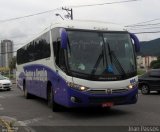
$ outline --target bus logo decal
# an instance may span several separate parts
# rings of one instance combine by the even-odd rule
[[[108,88],[107,90],[106,88],[106,94],[112,94],[112,89]]]
[[[45,69],[41,70],[36,69],[35,71],[26,71],[28,70],[25,71],[26,77],[27,80],[31,80],[42,81],[47,81],[47,71]]]

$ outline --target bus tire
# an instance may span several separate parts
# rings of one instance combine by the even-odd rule
[[[53,112],[57,112],[61,110],[62,107],[54,101],[54,93],[52,87],[53,86],[50,86],[46,89],[48,89],[47,92],[47,102],[49,107],[53,109],[52,110]]]
[[[26,89],[26,84],[24,82],[23,87],[24,92],[24,96],[26,99],[30,99],[31,98],[31,94],[29,94],[27,88]]]
[[[47,102],[48,106],[52,108],[52,105],[53,93],[51,89],[52,88],[47,88]]]
[[[54,112],[58,112],[62,111],[62,106],[61,106],[54,101],[53,100],[52,107],[52,111]]]

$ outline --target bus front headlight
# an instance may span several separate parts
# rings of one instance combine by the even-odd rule
[[[132,84],[131,84],[126,87],[129,89],[129,90],[137,87],[138,83],[137,82]]]
[[[83,86],[70,82],[67,82],[67,85],[72,88],[75,89],[79,90],[80,91],[86,91],[90,88]]]

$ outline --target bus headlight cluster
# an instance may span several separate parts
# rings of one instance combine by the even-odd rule
[[[70,82],[67,82],[67,85],[72,88],[76,89],[80,91],[86,91],[90,88],[83,86]]]
[[[127,89],[132,89],[137,87],[138,83],[135,83],[131,84],[127,86],[129,88]]]

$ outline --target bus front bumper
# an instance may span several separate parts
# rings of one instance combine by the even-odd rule
[[[102,108],[106,104],[117,105],[134,104],[137,102],[138,96],[138,88],[135,88],[126,92],[113,94],[91,94],[86,92],[82,92],[69,88],[68,91],[68,103],[64,105],[68,107],[90,107],[94,106],[94,107],[98,106],[102,106]],[[109,105],[106,105],[107,106]]]

